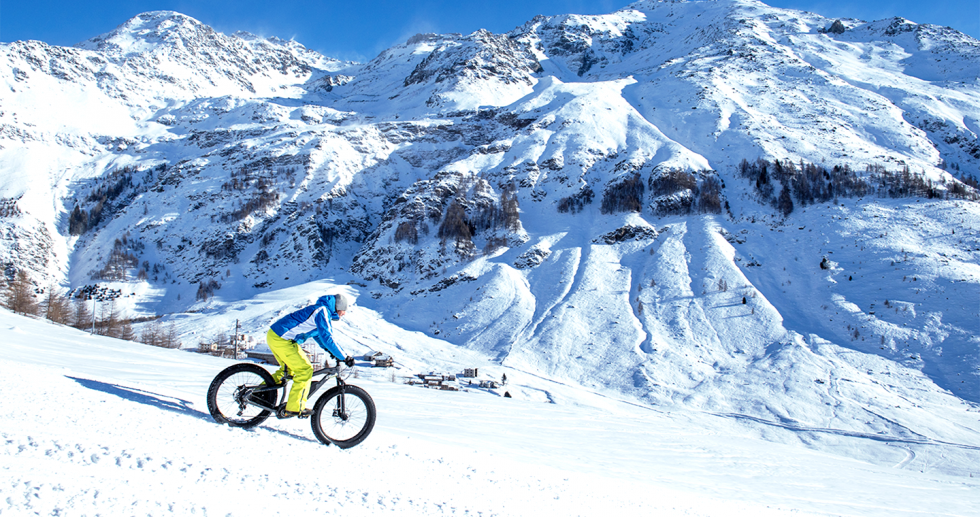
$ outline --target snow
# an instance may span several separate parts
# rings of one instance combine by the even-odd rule
[[[970,172],[977,165],[971,150],[977,134],[976,41],[950,30],[898,20],[848,21],[844,35],[820,34],[831,19],[745,0],[716,2],[639,2],[609,15],[538,18],[504,37],[479,31],[470,35],[420,35],[363,65],[328,59],[292,42],[240,33],[228,37],[180,13],[157,11],[136,16],[113,31],[69,49],[33,42],[3,44],[3,140],[0,194],[11,199],[26,193],[22,204],[53,233],[63,233],[63,219],[92,184],[85,181],[123,167],[196,166],[197,181],[144,196],[126,220],[139,219],[138,208],[173,204],[206,189],[213,199],[207,212],[186,209],[178,220],[160,227],[199,243],[213,238],[213,217],[235,205],[215,192],[232,172],[267,158],[305,165],[296,184],[276,185],[284,201],[310,203],[351,193],[355,200],[344,215],[367,226],[353,241],[353,254],[378,223],[366,214],[383,214],[386,202],[435,173],[463,171],[528,182],[539,192],[562,198],[585,184],[597,191],[624,173],[609,174],[601,159],[624,155],[631,167],[713,169],[724,177],[743,158],[761,157],[853,166],[880,164],[895,170],[905,164],[935,180],[948,175],[936,166],[942,160]],[[69,278],[74,286],[93,269],[107,243],[87,238],[76,241],[77,250],[60,246],[49,267],[38,267],[46,282]],[[531,122],[529,129],[501,135],[492,123],[495,112]],[[159,306],[157,313],[185,309],[195,287],[172,285],[169,291],[186,302]],[[327,92],[314,87],[337,72],[350,79]],[[552,159],[563,169],[531,178],[535,166]],[[490,117],[467,122],[465,113],[483,107]],[[938,59],[944,63],[927,77],[917,71]],[[416,70],[433,74],[428,80],[407,84]],[[186,265],[196,262],[188,257],[160,256]],[[277,216],[256,219],[248,231]],[[235,273],[260,274],[243,265]],[[475,152],[488,145],[504,152]],[[185,278],[198,272],[171,271]]]
[[[378,424],[365,443],[346,451],[317,443],[304,420],[269,421],[250,431],[216,425],[208,414],[203,396],[212,377],[232,361],[99,337],[0,311],[0,324],[5,337],[0,364],[6,380],[0,390],[5,403],[0,418],[0,507],[5,515],[192,514],[246,515],[320,512],[349,515],[610,515],[971,515],[980,507],[980,487],[974,477],[944,475],[932,469],[916,469],[915,442],[892,437],[851,435],[828,429],[816,448],[772,443],[754,435],[767,427],[735,416],[692,411],[664,411],[566,387],[566,405],[500,398],[483,392],[441,392],[393,383],[363,367],[351,382],[366,388],[378,404]],[[928,445],[948,458],[980,451],[977,445],[935,442]],[[848,458],[853,450],[875,455],[880,464]]]
[[[204,410],[204,390],[227,360],[109,340],[1,312],[4,436],[0,512],[93,514],[283,511],[304,508],[352,514],[604,514],[671,515],[786,514],[851,515],[976,514],[980,457],[980,340],[976,333],[980,274],[980,203],[952,200],[853,198],[796,208],[785,218],[763,204],[735,165],[759,157],[862,169],[869,164],[946,179],[953,170],[977,174],[978,42],[954,31],[906,22],[845,20],[845,34],[821,33],[833,20],[746,0],[639,3],[611,15],[539,17],[509,34],[419,35],[362,65],[331,60],[291,42],[242,34],[226,36],[175,12],[147,13],[72,50],[27,41],[0,45],[0,201],[3,268],[30,270],[38,282],[76,288],[95,282],[126,293],[115,302],[130,316],[163,315],[189,349],[237,327],[260,342],[271,320],[328,292],[344,292],[358,303],[339,327],[338,341],[355,356],[377,349],[396,358],[395,377],[478,366],[487,376],[512,380],[506,389],[440,393],[391,382],[391,371],[361,368],[357,379],[379,402],[379,425],[366,443],[346,452],[320,446],[304,422],[272,421],[251,432],[218,427]],[[724,213],[660,216],[649,192],[637,212],[603,213],[603,194],[630,177],[648,185],[670,167],[718,175],[727,205]],[[499,207],[512,187],[520,209],[514,228],[479,229],[467,254],[435,235],[449,202],[467,203],[468,214]],[[88,212],[126,166],[138,167],[101,222],[81,236],[67,235],[68,212],[77,204]],[[145,280],[98,281],[93,277],[123,235],[152,274]],[[229,217],[260,191],[259,179],[270,182],[276,200],[240,216]],[[555,207],[587,188],[596,200],[563,214]],[[603,237],[630,227],[648,231],[610,244]],[[210,299],[196,299],[199,281],[222,284]],[[397,236],[404,222],[418,230],[418,244]],[[310,464],[285,461],[284,451]]]

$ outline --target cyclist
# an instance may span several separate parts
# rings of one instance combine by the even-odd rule
[[[285,412],[286,417],[309,417],[313,410],[306,409],[307,396],[313,373],[312,365],[299,344],[310,338],[337,360],[342,360],[349,366],[354,366],[353,358],[345,355],[332,337],[332,321],[338,321],[348,310],[348,299],[342,294],[322,295],[314,304],[286,315],[273,323],[267,334],[267,342],[280,367],[272,376],[278,384],[289,369],[293,376],[293,383],[287,401]]]

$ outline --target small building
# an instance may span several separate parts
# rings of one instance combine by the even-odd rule
[[[456,377],[453,375],[441,374],[433,372],[430,372],[426,374],[417,374],[416,376],[421,379],[425,380],[432,379],[442,381],[455,381]]]
[[[405,383],[411,385],[419,384],[425,387],[451,391],[458,391],[457,387],[445,383],[452,381],[453,383],[456,379],[456,375],[449,375],[432,372],[416,374],[414,378],[410,378]]]
[[[393,358],[390,356],[381,352],[373,351],[363,356],[362,359],[371,363],[375,367],[393,367],[394,363]]]
[[[267,352],[253,350],[249,350],[244,353],[248,358],[261,361],[278,367],[278,363],[271,351]]]
[[[428,375],[420,374],[419,376],[422,380],[423,384],[427,386],[441,386],[446,379],[441,375]]]
[[[250,335],[242,334],[238,336],[236,345],[239,349],[244,350],[252,350],[257,346],[258,342]]]
[[[475,378],[478,377],[478,368],[465,368],[463,372],[463,377]]]

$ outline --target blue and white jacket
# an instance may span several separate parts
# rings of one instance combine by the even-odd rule
[[[328,352],[337,360],[343,360],[346,356],[332,338],[332,326],[331,322],[340,319],[335,309],[335,295],[324,295],[318,299],[315,304],[296,311],[281,318],[272,324],[271,329],[281,338],[301,343],[310,338],[314,339],[319,346]]]

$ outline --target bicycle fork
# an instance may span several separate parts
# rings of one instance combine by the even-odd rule
[[[332,417],[339,418],[343,421],[347,421],[349,417],[346,411],[345,400],[346,385],[341,385],[339,393],[337,397],[337,407],[332,410]]]

